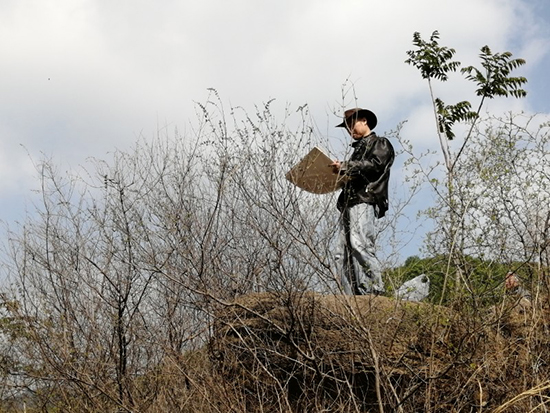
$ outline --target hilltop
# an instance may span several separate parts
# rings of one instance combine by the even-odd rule
[[[530,303],[519,298],[508,297],[501,304],[478,314],[469,314],[425,303],[398,301],[386,297],[323,295],[310,293],[296,294],[265,294],[246,295],[220,310],[216,319],[213,338],[209,346],[211,368],[230,384],[231,392],[251,411],[398,411],[402,412],[505,411],[529,411],[547,399],[549,385],[540,379],[550,377],[547,362],[549,354],[548,313],[533,320]]]

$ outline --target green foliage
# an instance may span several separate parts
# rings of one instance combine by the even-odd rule
[[[434,31],[431,36],[429,41],[423,40],[419,32],[413,33],[413,43],[419,50],[412,50],[405,52],[410,56],[405,62],[414,66],[419,69],[423,78],[427,79],[434,78],[443,81],[448,81],[448,72],[455,72],[460,66],[460,62],[451,60],[456,52],[455,49],[439,45],[438,41],[439,37],[439,31]]]
[[[494,304],[500,300],[504,293],[503,283],[508,270],[520,267],[517,263],[502,263],[466,256],[462,260],[461,272],[465,278],[464,282],[467,287],[464,298],[471,303],[473,308],[486,307]],[[449,304],[457,298],[454,294],[454,285],[457,268],[449,264],[449,256],[439,255],[434,257],[422,258],[415,256],[409,257],[402,266],[388,271],[386,278],[394,281],[394,284],[399,285],[421,274],[426,274],[430,280],[430,294],[428,299],[434,304]],[[446,276],[448,285],[445,293],[442,291]],[[529,278],[526,273],[523,279]]]
[[[469,101],[463,101],[453,105],[446,105],[441,99],[437,98],[435,102],[437,110],[439,127],[439,132],[444,134],[450,140],[454,139],[455,135],[452,129],[454,124],[462,121],[473,120],[478,116],[476,112],[470,111],[471,105]]]
[[[466,79],[477,83],[478,87],[475,93],[479,96],[492,99],[496,96],[508,97],[510,95],[517,98],[521,98],[526,96],[527,92],[520,87],[528,81],[525,77],[509,77],[511,71],[525,64],[525,59],[511,59],[513,53],[507,52],[493,54],[488,46],[482,46],[480,56],[481,64],[485,72],[483,72],[473,66],[469,66],[461,69],[461,73],[466,74]]]
[[[458,122],[475,121],[479,115],[484,99],[499,96],[507,97],[510,95],[517,98],[525,97],[527,92],[520,87],[528,80],[524,77],[511,77],[509,73],[526,63],[524,59],[512,59],[512,53],[506,52],[493,54],[488,46],[482,46],[480,55],[482,70],[472,66],[468,66],[460,70],[467,80],[477,83],[476,95],[482,98],[477,112],[471,111],[471,103],[465,100],[454,105],[445,106],[441,99],[435,97],[433,104],[437,115],[438,127],[438,132],[451,140],[456,136],[451,129]],[[423,78],[428,80],[435,79],[446,82],[450,72],[454,72],[461,66],[460,62],[451,60],[455,53],[455,49],[439,45],[439,32],[434,30],[429,41],[423,40],[419,32],[413,33],[413,44],[417,50],[410,50],[406,52],[409,57],[405,62],[417,68]]]

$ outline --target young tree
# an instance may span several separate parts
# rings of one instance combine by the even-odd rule
[[[485,100],[500,96],[505,97],[512,96],[518,98],[526,96],[526,92],[520,87],[528,81],[523,77],[510,76],[511,72],[526,63],[523,59],[512,59],[511,52],[493,53],[488,46],[482,47],[480,53],[481,69],[469,65],[460,70],[466,79],[476,84],[476,95],[480,97],[479,105],[475,112],[471,110],[471,102],[463,101],[453,105],[446,105],[441,99],[434,96],[432,80],[447,81],[450,73],[459,70],[461,63],[453,60],[455,50],[439,44],[439,33],[435,30],[428,41],[424,40],[417,31],[413,36],[413,43],[416,49],[407,52],[409,57],[405,62],[417,68],[422,76],[428,83],[440,146],[443,154],[445,169],[445,182],[443,191],[435,188],[440,197],[438,205],[430,211],[436,211],[440,221],[438,232],[442,230],[445,252],[457,272],[454,281],[458,292],[466,280],[462,269],[465,265],[462,261],[465,246],[464,217],[473,199],[460,197],[460,189],[464,182],[458,182],[455,172],[455,166],[460,159],[471,137]],[[457,153],[452,153],[448,142],[456,137],[452,127],[458,122],[470,122],[470,127]],[[438,179],[430,179],[431,184],[438,184]]]
[[[502,118],[493,117],[481,122],[471,139],[469,147],[465,149],[463,158],[455,165],[455,172],[466,184],[459,188],[460,198],[474,200],[465,212],[464,223],[464,252],[493,262],[509,263],[509,270],[520,275],[525,285],[535,289],[547,284],[548,250],[549,182],[548,178],[550,146],[550,136],[547,122],[538,123],[539,116],[516,115],[510,114]]]

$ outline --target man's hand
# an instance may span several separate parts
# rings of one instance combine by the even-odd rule
[[[341,168],[341,162],[337,160],[328,165],[330,167],[332,167],[333,171],[333,173],[338,174]]]

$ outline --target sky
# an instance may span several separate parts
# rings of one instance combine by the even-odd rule
[[[90,157],[108,158],[110,152],[131,147],[140,137],[153,138],[161,127],[185,129],[196,117],[195,104],[208,98],[208,88],[215,88],[227,106],[241,106],[249,110],[273,98],[279,107],[307,105],[320,133],[338,141],[349,139],[333,127],[339,120],[335,114],[344,105],[356,106],[351,98],[342,99],[342,84],[353,85],[358,105],[369,108],[379,116],[378,134],[394,129],[399,122],[407,120],[401,135],[420,146],[438,148],[427,86],[415,69],[405,64],[406,51],[412,49],[412,34],[418,30],[426,39],[435,29],[440,32],[441,44],[456,48],[456,59],[466,64],[475,64],[480,47],[488,44],[494,52],[508,51],[528,61],[516,74],[528,77],[526,100],[493,100],[486,109],[494,113],[523,110],[530,113],[550,113],[548,70],[550,66],[550,0],[385,0],[160,0],[1,0],[0,13],[0,220],[9,225],[23,219],[38,183],[34,163],[46,156],[65,169],[76,169]],[[463,94],[469,90],[458,76],[439,89],[447,103],[472,98]]]

